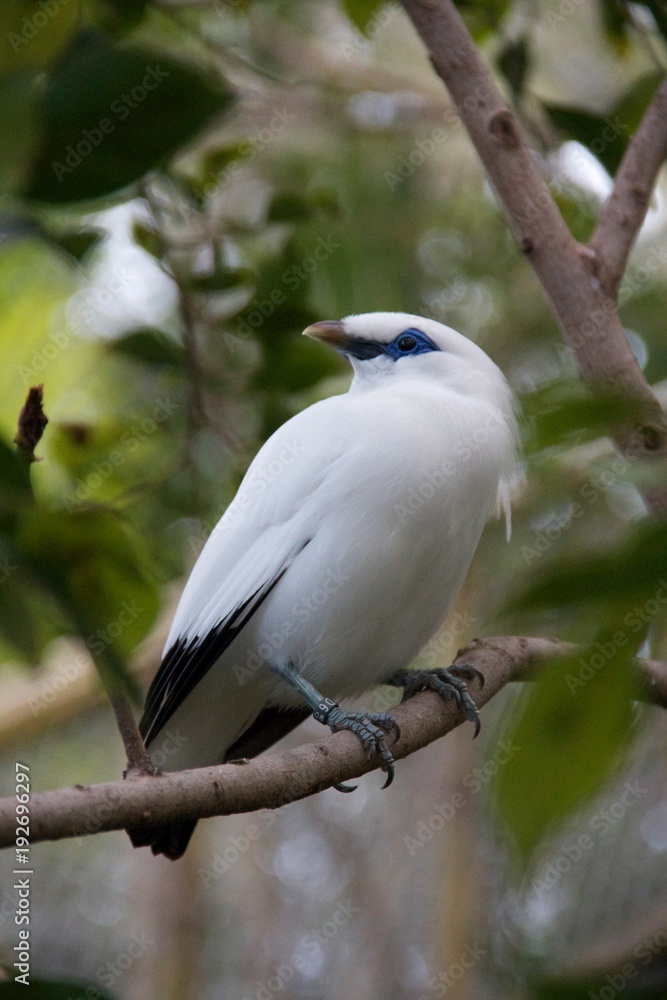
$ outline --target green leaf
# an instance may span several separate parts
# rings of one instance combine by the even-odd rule
[[[343,7],[348,17],[359,31],[364,35],[368,31],[381,8],[384,6],[384,0],[342,0]]]
[[[147,327],[138,329],[127,334],[109,343],[110,351],[128,356],[136,360],[147,364],[164,366],[183,367],[185,363],[185,352],[183,347],[159,330]]]
[[[253,383],[256,387],[282,393],[300,392],[326,377],[341,372],[341,361],[334,351],[324,349],[320,350],[304,338],[285,341],[281,337],[277,342],[277,350],[269,349],[266,353],[265,363],[255,376]]]
[[[157,587],[149,575],[139,537],[112,512],[101,508],[76,510],[71,513],[33,508],[22,517],[16,537],[17,555],[56,599],[87,645],[97,664],[109,681],[122,683],[133,688],[125,670],[126,658],[150,629],[159,606]]]
[[[255,279],[255,274],[251,269],[239,267],[241,268],[223,268],[212,274],[192,277],[188,283],[189,287],[195,291],[204,293],[228,291],[233,288],[252,283]]]
[[[476,41],[481,41],[492,31],[497,30],[509,6],[509,0],[458,0],[457,5],[471,33]]]
[[[658,71],[652,71],[635,82],[604,118],[579,108],[564,107],[545,103],[543,107],[557,128],[589,149],[598,159],[610,174],[614,175],[625,151],[629,139],[642,119],[651,100],[664,75]]]
[[[312,216],[312,206],[308,199],[301,195],[287,192],[280,192],[275,195],[270,203],[267,215],[267,222],[294,222],[306,220]]]
[[[644,75],[635,82],[617,103],[610,114],[610,119],[615,122],[617,129],[623,127],[628,138],[635,132],[641,122],[650,103],[664,76],[664,72],[655,70]]]
[[[538,680],[525,684],[519,708],[520,716],[508,738],[516,750],[499,773],[496,793],[499,810],[523,857],[527,858],[553,826],[600,789],[618,762],[628,742],[632,718],[632,701],[636,694],[636,674],[630,661],[635,651],[626,637],[624,646],[618,646],[607,634],[580,655],[547,665]]]
[[[49,66],[68,43],[76,27],[80,14],[80,8],[78,0],[2,0],[0,7],[0,72],[4,73],[22,68],[43,69]]]
[[[11,649],[14,657],[18,656],[27,664],[32,666],[39,662],[40,656],[47,643],[61,633],[57,627],[57,622],[62,619],[55,606],[35,584],[34,578],[20,564],[20,560],[11,543],[4,545],[0,541],[0,636]]]
[[[530,610],[586,604],[609,604],[611,611],[617,615],[621,607],[625,612],[624,621],[627,627],[632,617],[645,605],[649,608],[656,604],[653,614],[658,610],[658,605],[667,605],[667,523],[646,521],[622,545],[607,552],[584,552],[559,560],[541,574],[536,574],[522,593],[512,599],[510,607],[515,610]]]
[[[135,220],[132,225],[132,236],[135,242],[149,254],[157,259],[161,259],[162,251],[161,243],[157,233],[153,228],[145,225]]]
[[[627,136],[624,128],[619,129],[610,124],[608,119],[581,109],[544,103],[543,107],[556,127],[569,138],[576,140],[592,152],[600,161],[610,175],[614,175],[627,145]]]
[[[124,49],[111,44],[105,37],[91,32],[82,32],[47,79],[38,107],[41,124],[41,145],[33,157],[24,194],[42,202],[65,203],[107,196],[136,182],[188,142],[212,116],[229,107],[233,97],[222,85],[159,53],[139,48]]]
[[[117,36],[121,36],[140,25],[148,8],[148,0],[88,0],[88,12],[97,27],[104,31]]]
[[[51,234],[50,241],[64,251],[78,263],[82,262],[86,256],[98,247],[106,237],[106,233],[99,229],[82,228],[66,231],[56,234]]]
[[[522,400],[522,415],[528,426],[526,449],[528,453],[540,452],[550,447],[577,444],[611,434],[636,415],[636,403],[632,399],[598,390],[595,394],[580,382],[559,380],[525,396]]]
[[[247,142],[241,142],[207,151],[202,160],[200,183],[204,186],[214,181],[234,162],[248,155],[251,148]]]
[[[30,978],[28,990],[23,983],[15,982],[0,982],[0,1000],[20,1000],[25,997],[27,992],[32,1000],[83,1000],[88,997],[95,997],[95,1000],[113,1000],[111,994],[101,990],[98,984],[68,981],[50,981]]]
[[[32,493],[29,476],[25,463],[19,456],[16,450],[0,438],[0,524],[6,523],[7,515],[11,515],[15,510],[20,509],[32,501]]]
[[[616,0],[599,0],[603,27],[608,40],[622,53],[627,49],[627,31],[632,22],[624,3],[620,3]]]
[[[13,190],[24,182],[28,161],[37,141],[38,135],[35,108],[37,89],[33,72],[26,69],[0,78],[0,106],[2,110],[0,117],[0,189],[5,190]]]

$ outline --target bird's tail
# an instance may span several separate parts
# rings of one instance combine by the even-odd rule
[[[154,855],[162,854],[171,860],[177,860],[184,854],[196,826],[197,820],[185,822],[181,822],[159,827],[149,827],[138,829],[128,830],[128,834],[134,847],[145,847],[150,846]]]
[[[301,723],[310,713],[310,708],[304,707],[283,709],[271,707],[262,710],[254,721],[227,750],[223,758],[224,762],[241,758],[252,758],[263,752]],[[150,847],[154,855],[162,854],[171,860],[178,860],[185,852],[196,825],[196,821],[188,821],[159,826],[128,830],[128,834],[134,847]]]

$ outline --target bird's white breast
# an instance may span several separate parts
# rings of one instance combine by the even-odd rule
[[[437,629],[460,588],[484,526],[493,511],[500,479],[513,464],[514,438],[502,413],[492,404],[430,386],[409,384],[341,398],[347,406],[338,408],[338,423],[327,429],[338,441],[337,457],[329,464],[321,483],[305,503],[300,515],[312,526],[312,537],[256,616],[252,640],[260,655],[294,665],[332,698],[358,694],[409,663]],[[281,704],[299,704],[281,682],[267,679],[271,697]],[[322,433],[316,433],[308,447],[321,447]]]

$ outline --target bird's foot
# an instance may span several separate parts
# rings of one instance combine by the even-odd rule
[[[479,679],[481,687],[484,683],[484,675],[476,668],[469,665],[456,665],[449,668],[399,670],[388,679],[387,683],[404,689],[403,701],[422,690],[433,690],[446,700],[454,698],[464,713],[466,719],[474,724],[475,730],[473,739],[478,735],[481,725],[478,708],[468,692],[465,680]]]
[[[391,715],[384,713],[347,712],[331,699],[324,698],[312,715],[316,720],[329,726],[333,732],[347,730],[356,734],[370,758],[376,755],[381,759],[381,769],[388,775],[383,788],[389,787],[394,777],[394,759],[386,743],[386,734],[394,733],[394,742],[400,738],[400,728]],[[338,784],[333,787],[346,792],[354,790],[353,786]]]

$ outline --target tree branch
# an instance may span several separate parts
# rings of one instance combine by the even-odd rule
[[[128,771],[148,775],[156,775],[156,769],[152,762],[143,742],[130,701],[124,693],[107,691],[113,709],[119,731],[126,751]]]
[[[424,43],[436,71],[446,85],[504,209],[517,242],[534,269],[576,359],[582,379],[590,385],[628,394],[636,402],[637,424],[617,434],[616,443],[627,457],[667,455],[667,425],[662,410],[640,369],[623,332],[615,300],[601,284],[595,270],[601,266],[590,247],[579,244],[570,233],[552,197],[514,114],[505,103],[452,0],[401,0]]]
[[[590,245],[596,257],[598,279],[604,291],[616,299],[630,252],[646,214],[659,169],[667,156],[667,76],[656,92],[649,107],[628,146],[617,172],[612,192],[603,209]]]
[[[150,777],[131,775],[132,780],[34,793],[30,802],[30,842],[34,843],[88,835],[111,830],[140,827],[282,806],[363,774],[378,767],[376,759],[369,761],[358,739],[350,732],[341,732],[289,751],[269,755],[241,766],[230,764]],[[480,707],[490,701],[508,682],[530,676],[554,658],[577,651],[575,646],[544,638],[502,637],[476,640],[459,652],[455,663],[475,665],[486,677],[483,689],[476,680],[470,682],[470,692]],[[447,702],[432,692],[423,692],[391,711],[402,729],[401,739],[391,747],[396,759],[404,758],[456,728],[463,721],[453,701]],[[646,678],[646,699],[667,707],[667,664],[641,661],[640,668]],[[13,846],[16,834],[15,799],[0,799],[0,847]]]

